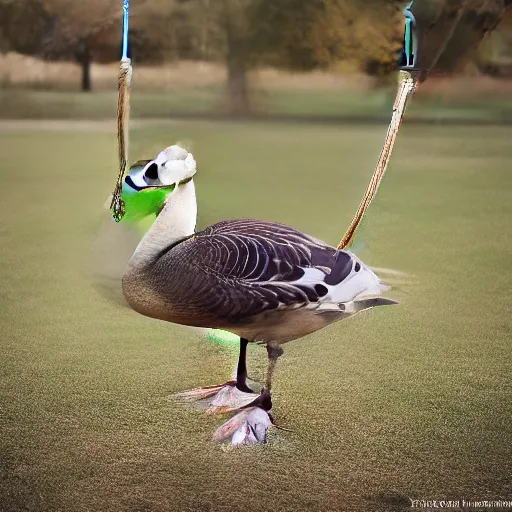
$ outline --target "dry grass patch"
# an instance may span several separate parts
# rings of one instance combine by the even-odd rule
[[[265,67],[250,72],[250,80],[255,90],[295,91],[300,92],[331,91],[361,93],[375,89],[376,80],[359,72],[347,63],[339,66],[335,72],[323,71],[297,73]],[[25,87],[64,90],[79,89],[81,69],[77,64],[70,62],[50,62],[11,52],[0,56],[0,85],[11,87]],[[222,87],[226,80],[226,69],[222,64],[207,62],[179,61],[160,66],[136,65],[134,82],[137,89],[143,91],[163,92],[194,88]],[[423,96],[433,96],[449,99],[500,98],[510,98],[512,91],[512,80],[502,80],[478,75],[431,79],[422,85],[419,94]],[[92,64],[91,72],[94,90],[115,90],[117,86],[118,62],[108,64]]]

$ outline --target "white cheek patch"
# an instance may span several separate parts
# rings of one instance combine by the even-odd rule
[[[159,167],[158,173],[160,181],[164,185],[169,185],[181,182],[194,176],[196,172],[196,163],[191,153],[187,153],[185,159],[170,159],[163,165]],[[176,145],[171,148],[177,147]],[[172,152],[175,154],[178,152]]]
[[[172,160],[167,162],[164,166],[160,167],[158,171],[159,179],[163,185],[170,185],[175,183],[179,180],[180,176],[184,175],[186,171],[185,164],[183,160]]]

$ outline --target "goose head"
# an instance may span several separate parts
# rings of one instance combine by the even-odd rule
[[[122,198],[125,204],[126,215],[122,218],[124,222],[136,222],[148,217],[155,217],[161,211],[169,194],[179,185],[190,180],[196,172],[196,163],[192,154],[178,145],[172,145],[163,150],[153,160],[140,160],[132,165],[124,179],[122,187]]]

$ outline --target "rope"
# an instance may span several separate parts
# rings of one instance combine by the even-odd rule
[[[386,136],[384,144],[375,169],[364,195],[348,229],[339,244],[337,249],[347,249],[352,245],[355,235],[364,215],[375,196],[387,168],[408,101],[413,94],[417,86],[417,78],[411,72],[405,71],[400,71],[399,77],[400,81],[393,108],[393,112]]]
[[[356,213],[350,225],[338,246],[339,250],[349,248],[352,244],[359,226],[365,213],[375,196],[387,168],[408,101],[412,96],[416,89],[418,81],[416,72],[400,71],[399,78],[399,85],[393,108],[393,114],[388,129],[385,141],[374,172]]]
[[[352,244],[358,228],[368,208],[375,196],[387,168],[408,101],[414,93],[418,83],[418,72],[403,69],[399,75],[399,85],[393,109],[392,117],[383,147],[374,172],[353,220],[339,244],[338,249],[348,249]],[[131,61],[128,57],[129,0],[123,0],[123,26],[122,55],[118,80],[117,133],[119,156],[119,171],[110,206],[114,218],[118,223],[125,214],[124,203],[121,196],[123,180],[128,160],[128,125],[130,109],[130,92],[132,76],[132,70]],[[415,50],[411,41],[411,21],[406,18],[405,51],[408,56]],[[406,15],[413,3],[412,0],[406,10]]]
[[[116,222],[119,222],[125,214],[124,203],[121,197],[123,178],[126,170],[128,159],[128,138],[129,132],[128,127],[130,108],[130,92],[132,77],[132,70],[131,61],[128,57],[128,32],[129,10],[129,0],[123,0],[123,34],[122,55],[118,80],[117,126],[117,134],[119,157],[119,172],[117,180],[112,196],[110,207],[113,216]]]
[[[419,42],[416,19],[412,11],[414,0],[411,0],[404,10],[405,25],[403,49],[400,61],[399,84],[393,108],[392,117],[388,129],[383,147],[373,174],[358,208],[347,230],[338,246],[338,250],[350,248],[354,240],[358,228],[367,210],[375,196],[387,168],[401,123],[409,100],[413,95],[419,82],[422,66],[418,66]]]

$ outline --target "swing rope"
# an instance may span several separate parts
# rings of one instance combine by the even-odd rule
[[[414,93],[418,82],[417,78],[410,71],[400,71],[400,78],[399,85],[393,108],[392,118],[389,125],[384,144],[382,149],[375,169],[356,213],[338,246],[338,250],[350,248],[354,240],[358,228],[367,210],[375,196],[387,168],[401,123],[407,106],[408,101]]]
[[[416,30],[416,19],[410,10],[413,4],[412,0],[404,11],[405,17],[404,45],[402,54],[403,64],[400,68],[398,88],[393,108],[392,116],[383,146],[373,174],[354,217],[338,246],[339,250],[350,248],[354,240],[358,228],[367,210],[378,191],[379,186],[386,171],[406,108],[419,83],[420,71],[417,67],[418,41]]]
[[[401,68],[399,76],[399,85],[393,108],[392,118],[389,125],[384,144],[375,169],[358,209],[337,248],[346,249],[352,245],[358,228],[367,210],[375,196],[387,168],[397,136],[408,102],[416,90],[419,80],[419,70],[415,67],[417,51],[417,41],[415,31],[415,20],[410,10],[413,0],[405,10],[406,19],[403,54],[406,62]],[[132,78],[132,71],[131,60],[128,55],[129,0],[123,0],[123,21],[122,54],[118,79],[117,128],[117,134],[119,158],[119,171],[110,206],[114,220],[118,223],[125,214],[124,203],[121,196],[122,190],[122,185],[128,161],[128,146],[130,103],[130,93]]]
[[[117,180],[112,196],[110,207],[114,219],[118,223],[125,214],[124,203],[121,196],[122,190],[122,184],[128,161],[128,146],[130,103],[130,93],[132,78],[132,71],[131,60],[128,56],[128,37],[129,15],[129,0],[123,0],[123,23],[122,54],[118,79],[117,127],[117,134],[119,158],[119,172]]]

